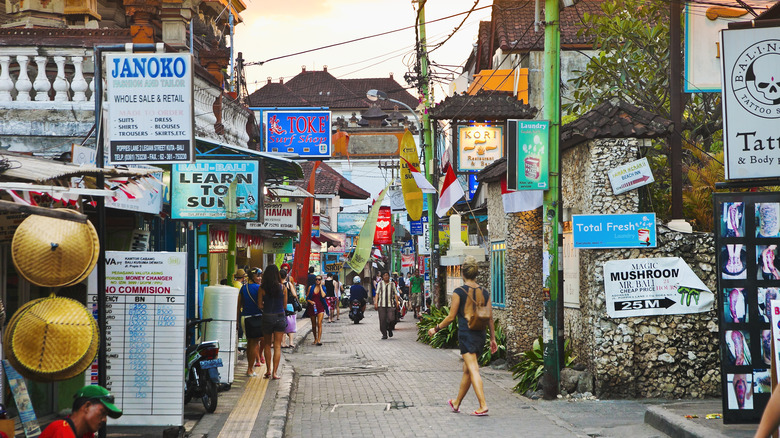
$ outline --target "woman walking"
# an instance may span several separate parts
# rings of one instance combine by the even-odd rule
[[[265,357],[267,362],[265,378],[272,376],[269,367],[272,361],[273,380],[279,379],[278,370],[281,352],[281,344],[287,324],[285,310],[287,303],[287,294],[282,288],[280,274],[276,265],[270,264],[263,274],[262,285],[260,289],[261,295],[261,308],[263,312],[262,326]],[[273,357],[270,351],[273,344]]]
[[[447,327],[457,316],[458,324],[458,339],[461,353],[464,361],[463,372],[458,394],[455,400],[449,399],[448,403],[452,411],[456,413],[460,412],[460,406],[470,387],[473,387],[479,403],[479,408],[470,414],[476,416],[488,416],[488,408],[483,389],[483,384],[479,371],[478,357],[482,352],[486,335],[484,330],[472,330],[468,328],[468,324],[464,312],[469,288],[474,289],[476,293],[482,293],[488,308],[492,308],[490,301],[490,294],[487,290],[481,289],[475,280],[479,271],[475,257],[467,256],[461,268],[464,285],[458,288],[453,292],[450,311],[446,318],[439,324],[429,330],[428,335],[432,337],[443,327]],[[490,348],[492,353],[496,352],[498,348],[495,337],[492,315],[488,324],[490,331]]]
[[[261,319],[262,311],[260,306],[259,291],[260,285],[259,268],[251,268],[248,273],[248,283],[242,286],[239,293],[238,306],[238,311],[239,319],[242,323],[247,340],[246,356],[248,364],[246,375],[250,377],[256,376],[254,369],[255,366],[259,366],[260,356],[263,348],[262,343],[262,339],[263,335],[261,325]]]
[[[344,288],[343,284],[339,281],[339,277],[337,273],[333,275],[333,280],[335,299],[335,306],[336,320],[339,320],[341,303],[341,298]]]
[[[315,279],[315,283],[310,289],[306,298],[308,304],[306,313],[311,319],[312,330],[314,338],[313,345],[321,346],[322,325],[327,306],[325,298],[326,294],[324,289],[322,286],[322,276],[318,275]]]
[[[282,348],[294,348],[294,338],[297,331],[297,314],[293,302],[298,300],[297,294],[295,292],[295,286],[287,270],[283,269],[279,272],[282,279],[282,288],[287,295],[287,303],[286,307],[287,319],[287,326],[285,330],[286,336],[283,337]]]

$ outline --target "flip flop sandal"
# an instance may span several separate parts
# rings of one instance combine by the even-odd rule
[[[476,416],[488,416],[488,410],[486,410],[482,412],[475,411],[469,415]]]
[[[449,401],[448,399],[448,403],[453,413],[458,413],[460,412],[459,408],[455,408],[453,403],[452,402],[451,398]]]

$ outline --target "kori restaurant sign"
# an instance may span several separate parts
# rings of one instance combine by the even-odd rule
[[[502,126],[458,126],[459,143],[458,172],[475,172],[480,170],[497,160],[503,157],[503,149],[504,139]]]

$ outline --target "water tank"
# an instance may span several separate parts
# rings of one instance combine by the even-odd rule
[[[202,308],[202,319],[212,318],[213,320],[205,325],[204,341],[218,340],[219,344],[219,356],[222,360],[224,366],[219,369],[222,383],[232,384],[234,377],[234,368],[237,358],[237,330],[236,313],[239,289],[229,286],[219,285],[205,287]]]

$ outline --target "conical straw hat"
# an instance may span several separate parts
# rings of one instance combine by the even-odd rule
[[[99,248],[96,230],[91,224],[33,215],[25,219],[15,231],[12,243],[13,262],[20,274],[31,283],[45,287],[58,287],[72,284],[94,266]]]
[[[87,221],[86,223],[91,229],[91,236],[93,240],[94,249],[92,259],[84,272],[80,276],[69,283],[65,286],[71,286],[79,283],[86,279],[91,273],[94,269],[97,263],[98,258],[100,253],[99,248],[99,242],[97,232],[91,222]]]
[[[96,356],[99,344],[98,328],[92,313],[82,304],[77,301],[67,298],[52,296],[31,301],[22,306],[12,317],[4,335],[4,342],[9,362],[22,375],[35,381],[50,381],[61,380],[73,377],[84,372]]]

